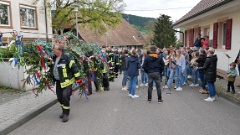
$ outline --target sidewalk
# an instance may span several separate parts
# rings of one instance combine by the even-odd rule
[[[56,103],[57,103],[57,99],[55,94],[49,90],[46,90],[41,94],[37,97],[30,91],[27,92],[23,94],[13,94],[12,96],[8,96],[7,101],[3,102],[3,100],[0,105],[0,135],[5,135],[34,117],[42,112]]]
[[[235,81],[235,89],[236,93],[237,94],[231,94],[231,92],[227,93],[226,90],[227,90],[227,86],[228,82],[226,80],[222,79],[217,79],[216,83],[215,81],[216,91],[217,91],[219,95],[228,100],[238,105],[240,105],[240,87],[237,87],[236,85],[240,83],[236,83]]]

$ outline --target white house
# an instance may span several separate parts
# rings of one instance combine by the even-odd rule
[[[209,43],[211,47],[215,48],[218,59],[218,63],[217,68],[221,70],[227,70],[228,66],[228,59],[225,54],[228,54],[231,58],[229,59],[229,63],[234,61],[240,48],[240,0],[201,0],[194,8],[181,18],[174,23],[174,28],[179,28],[183,29],[185,33],[184,40],[184,46],[193,46],[195,40],[200,33],[202,37],[205,35],[209,36]]]
[[[13,32],[14,30],[18,32],[18,34],[24,35],[23,39],[27,39],[29,41],[37,38],[46,39],[48,33],[48,36],[49,40],[52,36],[51,18],[51,14],[50,9],[46,9],[46,18],[45,20],[44,0],[39,0],[39,1],[36,5],[29,3],[32,1],[28,0],[0,0],[0,30],[3,34],[3,42],[5,43],[9,43],[9,41],[12,36],[9,32]]]
[[[3,43],[5,44],[9,44],[9,43],[13,38],[11,32],[16,31],[19,35],[23,35],[23,42],[32,42],[37,39],[42,39],[46,40],[46,38],[51,39],[52,37],[51,17],[51,13],[50,10],[46,10],[46,14],[43,6],[44,0],[39,0],[39,2],[35,5],[28,3],[32,0],[0,0],[0,30],[3,34]],[[22,80],[28,77],[25,73],[24,75],[24,69],[21,67],[20,69],[16,68],[12,68],[12,67],[8,61],[7,59],[5,62],[0,61],[0,85],[2,85],[10,87],[17,89],[22,89],[23,84]],[[33,89],[33,85],[26,85],[25,90]]]

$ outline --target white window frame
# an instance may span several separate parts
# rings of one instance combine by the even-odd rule
[[[8,15],[8,24],[0,24],[0,26],[11,26],[11,22],[10,9],[10,3],[6,2],[4,2],[0,1],[0,4],[7,5],[8,7],[7,11],[8,13],[7,17]]]
[[[35,12],[37,12],[35,7],[26,6],[24,5],[20,5],[20,10],[19,8],[20,15],[20,19],[21,23],[20,21],[21,27],[22,28],[37,28],[37,16],[36,18],[37,13]],[[21,19],[22,19],[21,14],[21,10],[22,8],[30,10],[34,10],[34,26],[33,27],[31,26],[24,26]],[[26,16],[28,17],[28,15]],[[28,18],[26,19],[28,20]]]
[[[222,49],[225,49],[226,43],[226,22],[223,22],[222,25]],[[225,26],[225,32],[224,29],[224,24]],[[224,33],[225,33],[225,34],[224,35]],[[224,36],[225,36],[225,37],[224,38]],[[225,41],[225,42],[224,43],[224,41]]]
[[[210,30],[210,29],[211,28],[207,27],[203,29],[205,30],[204,31],[203,35],[205,36],[209,36]]]

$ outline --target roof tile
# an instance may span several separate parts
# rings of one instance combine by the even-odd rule
[[[228,0],[202,0],[194,7],[186,14],[177,21],[174,23],[177,24],[184,21],[197,14],[206,10],[207,10],[212,7],[218,4],[220,4]]]
[[[146,42],[142,35],[131,25],[125,20],[123,18],[123,21],[114,29],[112,29],[108,30],[107,34],[99,35],[95,33],[89,29],[79,30],[79,32],[82,38],[87,42],[92,42],[96,43],[101,46],[106,44],[106,42],[108,46],[118,46],[137,45],[145,45],[146,43]]]

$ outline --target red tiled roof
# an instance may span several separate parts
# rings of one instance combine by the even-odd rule
[[[234,1],[232,0],[201,0],[199,3],[186,14],[184,16],[174,23],[174,25],[176,25],[189,19],[193,17],[197,16],[206,12],[212,9],[216,8],[229,2]]]
[[[146,42],[142,35],[131,25],[125,20],[123,18],[123,20],[116,28],[108,30],[107,34],[99,35],[95,33],[89,29],[79,30],[79,33],[82,38],[87,42],[92,42],[96,43],[101,46],[106,44],[106,42],[108,46],[119,46],[138,45],[145,45],[146,43]]]

